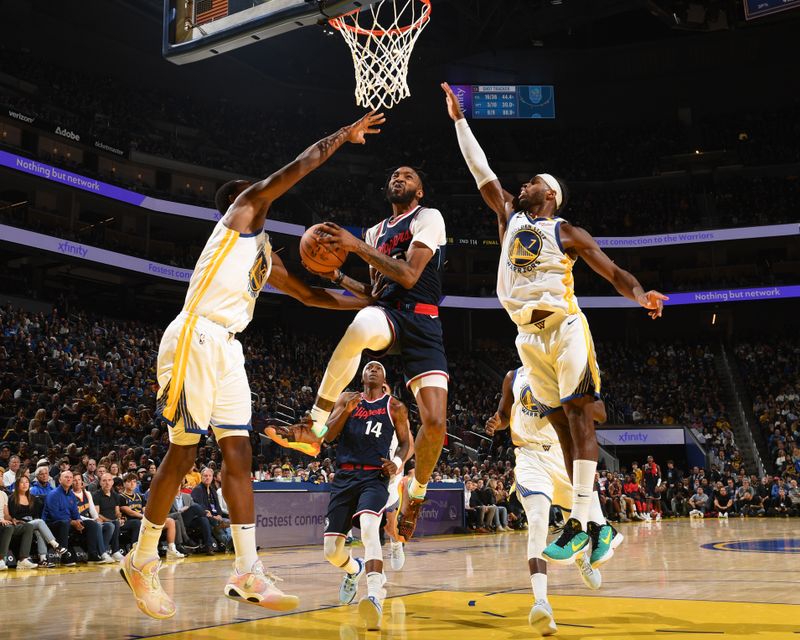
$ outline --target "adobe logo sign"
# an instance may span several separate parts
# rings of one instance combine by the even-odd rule
[[[75,141],[78,142],[80,141],[80,135],[68,129],[57,126],[55,132],[56,134]]]

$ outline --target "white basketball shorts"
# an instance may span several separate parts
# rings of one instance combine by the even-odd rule
[[[212,428],[217,440],[232,435],[248,435],[251,430],[251,394],[244,366],[244,358],[241,343],[223,327],[203,317],[182,312],[167,328],[163,335],[159,348],[157,371],[159,390],[157,398],[157,412],[168,422],[170,442],[179,445],[191,445],[199,442],[200,436]]]
[[[594,346],[588,323],[583,312],[569,315],[555,313],[541,321],[518,327],[519,332],[516,341],[519,356],[526,371],[533,395],[541,405],[540,412],[543,418],[558,409],[563,403],[586,394],[593,394],[599,399],[601,381]]]
[[[562,451],[560,445],[554,443],[547,452],[541,445],[534,445],[523,447],[518,447],[515,452],[516,458],[515,472],[516,484],[516,489],[520,498],[531,495],[540,494],[548,498],[552,504],[570,511],[573,503],[573,495],[572,486],[566,470]]]

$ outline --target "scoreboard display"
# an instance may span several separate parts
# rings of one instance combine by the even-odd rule
[[[450,85],[454,92],[466,116],[475,119],[555,119],[554,87],[550,85]]]
[[[757,18],[774,13],[800,7],[800,0],[744,0],[743,5],[744,5],[745,15],[748,20]]]

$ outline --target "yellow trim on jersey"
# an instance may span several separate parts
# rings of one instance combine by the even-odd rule
[[[178,341],[175,354],[173,360],[173,364],[171,392],[168,397],[167,403],[162,414],[168,420],[173,421],[181,395],[189,353],[191,349],[191,337],[199,317],[194,315],[189,315],[184,322]]]
[[[584,314],[580,313],[581,320],[587,349],[589,365],[596,393],[600,393],[601,389],[601,381],[592,339],[587,320]]]
[[[572,272],[574,262],[566,255],[561,261],[562,265],[565,267],[565,271],[562,283],[565,287],[564,299],[567,304],[567,314],[572,315],[578,313],[578,307],[575,300],[574,289],[574,278]]]
[[[210,285],[214,277],[238,238],[239,234],[237,231],[227,228],[219,246],[215,251],[205,271],[198,281],[197,289],[190,299],[185,308],[188,313],[193,313],[205,293]]]

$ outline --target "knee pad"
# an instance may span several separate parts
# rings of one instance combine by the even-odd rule
[[[542,558],[542,553],[546,545],[550,508],[550,501],[543,495],[536,494],[523,497],[523,503],[528,521],[528,558]]]
[[[341,567],[349,560],[349,554],[345,547],[345,538],[338,535],[326,535],[324,538],[324,545],[323,547],[325,559],[333,565],[337,567]]]
[[[365,561],[374,560],[381,560],[383,559],[380,541],[380,528],[381,516],[369,513],[362,513],[360,517],[361,521],[361,536],[364,547],[364,555]]]

